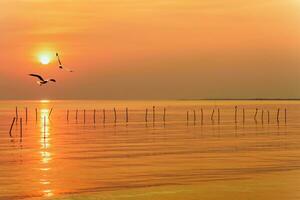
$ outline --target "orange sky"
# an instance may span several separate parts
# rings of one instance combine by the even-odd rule
[[[249,1],[233,0],[93,0],[0,0],[0,28],[1,32],[0,43],[0,85],[1,91],[0,98],[20,99],[59,98],[150,99],[219,98],[300,98],[300,20],[300,0],[253,0]],[[75,70],[73,74],[59,71],[54,59],[49,65],[43,66],[38,62],[38,56],[46,52],[54,57],[58,50],[65,65]],[[58,83],[40,87],[35,84],[35,80],[27,76],[28,73],[38,73],[48,77],[57,79]]]

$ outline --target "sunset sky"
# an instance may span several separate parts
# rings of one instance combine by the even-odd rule
[[[0,99],[160,99],[235,98],[300,98],[300,0],[101,0],[0,0],[0,50]],[[26,74],[37,73],[49,78],[54,78],[58,81],[41,87],[35,83],[35,79]],[[76,72],[72,73],[60,71],[55,56],[56,51],[60,53],[62,62]],[[46,66],[39,62],[43,56],[51,60]]]

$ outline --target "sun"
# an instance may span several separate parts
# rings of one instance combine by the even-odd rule
[[[47,56],[44,55],[40,56],[39,60],[41,64],[46,65],[50,63],[50,58]]]

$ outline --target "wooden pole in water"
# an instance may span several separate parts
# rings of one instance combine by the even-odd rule
[[[268,109],[267,114],[268,125],[270,122],[270,113]]]
[[[145,121],[147,124],[148,120],[148,109],[146,107],[145,114]]]
[[[257,121],[257,117],[258,109],[257,107],[255,112],[254,119],[256,123]]]
[[[155,106],[153,106],[153,123],[155,123]]]
[[[86,121],[86,112],[85,108],[83,112],[85,113],[83,113],[84,115],[84,125]]]
[[[69,121],[69,108],[67,111],[67,121]]]
[[[211,121],[215,120],[214,119],[214,115],[215,109],[213,109],[211,116]]]
[[[204,119],[203,113],[203,109],[201,107],[201,123],[202,125],[204,120],[203,117]]]
[[[22,138],[22,133],[23,135],[22,128],[22,118],[20,118],[20,138]]]
[[[118,122],[117,121],[117,117],[116,110],[114,107],[114,123]]]
[[[103,110],[103,123],[105,124],[106,119],[105,110],[104,108]]]
[[[10,128],[9,133],[10,137],[12,137],[12,136],[11,132],[16,119],[16,117],[14,117]]]
[[[277,123],[279,123],[279,121],[280,109],[278,107],[277,114]]]
[[[196,112],[197,111],[193,110],[194,118],[194,125],[196,122]]]
[[[129,121],[128,108],[126,106],[126,123],[130,122]]]
[[[48,116],[49,120],[51,115],[52,114],[53,108],[54,107],[52,107]]]
[[[243,125],[245,122],[245,109],[243,107]]]
[[[285,125],[287,122],[287,109],[285,107]]]
[[[166,119],[166,108],[164,108],[163,115],[163,120],[165,123]]]
[[[186,114],[187,122],[188,124],[189,120],[189,111],[187,111],[187,116]]]
[[[38,112],[36,107],[35,110],[35,116],[37,122],[38,116]]]
[[[261,119],[262,123],[264,123],[264,110],[262,108]]]
[[[237,123],[237,106],[235,106],[235,123]]]
[[[76,119],[76,123],[78,120],[78,109],[76,109],[76,118],[75,116]]]
[[[218,107],[218,123],[220,123],[220,109]]]
[[[26,106],[25,111],[25,115],[26,123],[27,125],[28,117],[28,110]]]

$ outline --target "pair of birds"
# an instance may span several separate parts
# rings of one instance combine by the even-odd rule
[[[41,86],[45,84],[46,84],[51,81],[52,82],[56,82],[56,80],[54,79],[44,79],[41,75],[35,74],[29,74],[29,76],[35,77],[39,79],[37,82],[37,84]],[[74,71],[64,67],[62,64],[62,63],[58,54],[59,53],[56,53],[57,61],[58,59],[59,69],[64,70],[70,72],[74,72]]]

